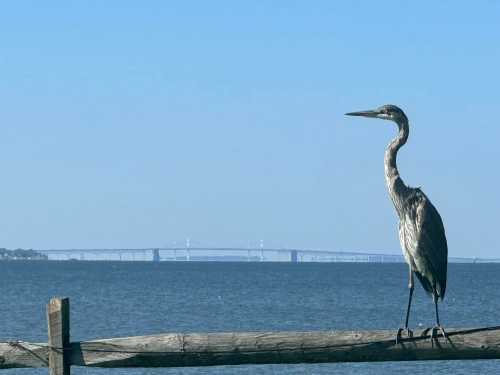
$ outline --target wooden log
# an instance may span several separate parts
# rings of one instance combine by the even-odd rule
[[[49,352],[47,343],[31,343],[20,341],[13,342],[0,342],[0,369],[15,368],[30,368],[49,367]]]
[[[423,336],[421,331],[417,331],[413,339],[405,339],[399,344],[395,344],[395,330],[358,332],[350,331],[304,332],[267,332],[188,334],[170,334],[119,338],[71,343],[71,351],[70,364],[78,366],[113,367],[166,367],[258,364],[348,362],[435,360],[500,359],[500,327],[495,327],[472,329],[449,329],[447,341],[443,338],[431,340],[428,334]],[[22,343],[17,345],[0,344],[0,368],[25,367],[40,367],[47,366],[48,348],[44,348],[39,344]]]
[[[52,298],[47,306],[48,336],[49,356],[49,361],[50,375],[70,375],[70,329],[69,306],[69,298]]]

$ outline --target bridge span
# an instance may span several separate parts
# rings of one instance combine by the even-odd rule
[[[228,247],[153,247],[149,248],[117,248],[73,249],[41,249],[37,251],[48,256],[51,260],[111,260],[134,261],[191,261],[198,260],[273,261],[286,261],[293,262],[312,261],[335,262],[403,262],[403,255],[385,254],[378,254],[363,252],[339,251],[316,249],[282,248],[266,248],[262,247],[256,248]]]

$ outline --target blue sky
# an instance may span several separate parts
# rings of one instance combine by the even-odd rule
[[[194,244],[256,246],[262,238],[267,245],[399,253],[396,216],[386,191],[383,175],[383,153],[396,128],[389,123],[342,116],[346,112],[391,103],[402,106],[411,120],[410,143],[399,153],[399,169],[404,180],[411,186],[421,186],[443,215],[451,256],[500,257],[500,240],[498,235],[500,135],[500,1],[459,2],[279,1],[272,2],[196,1],[171,2],[95,1],[5,2],[0,13],[0,164],[0,247],[64,248],[69,247],[135,247],[171,245],[190,237]]]

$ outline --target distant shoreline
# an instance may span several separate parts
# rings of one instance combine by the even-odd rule
[[[0,255],[0,261],[14,261],[18,260],[25,261],[69,262],[80,263],[97,263],[101,262],[118,263],[199,263],[290,263],[294,264],[301,263],[319,263],[328,264],[332,263],[355,264],[405,264],[404,260],[379,261],[375,260],[351,260],[347,259],[327,260],[311,260],[292,262],[285,260],[268,260],[262,261],[256,258],[249,260],[245,258],[231,257],[194,257],[189,260],[183,259],[163,259],[159,261],[155,261],[148,259],[117,259],[89,258],[83,259],[71,258],[65,259],[61,258],[57,259],[49,259],[49,257],[43,254],[36,254],[29,256],[10,255],[6,256]],[[448,264],[500,264],[500,260],[496,259],[480,259],[458,258],[450,258]]]
[[[3,260],[48,260],[48,256],[46,255],[31,249],[17,249],[11,250],[4,248],[0,248],[0,261]]]

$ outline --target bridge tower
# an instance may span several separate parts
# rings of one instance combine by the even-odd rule
[[[191,256],[190,251],[190,240],[188,237],[186,240],[186,261],[190,261]]]
[[[263,240],[260,240],[260,261],[263,262],[264,260],[264,252],[263,250],[264,244]]]
[[[160,262],[160,253],[158,248],[152,250],[152,258],[153,262]]]

